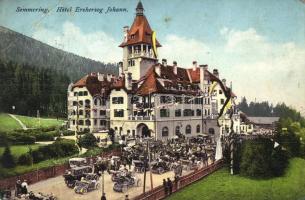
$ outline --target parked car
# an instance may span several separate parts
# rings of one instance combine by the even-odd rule
[[[85,180],[77,181],[76,180],[75,185],[74,189],[75,193],[82,194],[86,193],[90,191],[98,189],[100,187],[100,183],[99,185],[98,181],[94,180],[87,180],[83,179]]]
[[[121,192],[125,193],[128,189],[129,188],[135,186],[141,186],[141,180],[137,178],[134,176],[121,176],[115,183],[113,187],[113,190],[117,192]]]
[[[64,175],[63,176],[65,180],[66,185],[71,188],[73,188],[75,186],[75,182],[78,181],[80,181],[82,177],[85,177],[88,173],[92,173],[92,171],[93,171],[91,166],[83,166],[79,167],[76,167],[66,171]]]
[[[133,161],[134,167],[134,171],[136,172],[143,173],[145,170],[145,168],[146,167],[146,171],[150,170],[149,169],[149,167],[148,163],[144,164],[144,163],[144,162],[139,160],[135,160]],[[145,166],[144,168],[144,166],[145,164]]]
[[[162,174],[170,170],[170,163],[164,162],[165,161],[161,161],[159,162],[155,162],[151,163],[151,167],[152,173],[155,173]]]
[[[70,168],[73,168],[87,165],[87,162],[85,158],[73,158],[69,159],[69,164]]]

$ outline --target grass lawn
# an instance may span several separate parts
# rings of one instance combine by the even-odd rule
[[[40,121],[39,119],[35,117],[31,117],[16,115],[17,118],[25,124],[27,128],[35,128],[44,127],[57,126],[61,126],[64,121],[59,119],[59,120],[52,118],[40,118]]]
[[[16,145],[10,146],[11,153],[12,153],[15,158],[17,158],[21,155],[28,152],[29,151],[29,147],[33,148],[31,149],[33,150],[37,149],[39,146],[43,146],[40,144],[35,144],[31,145]],[[4,151],[5,147],[0,147],[0,155],[1,157]]]
[[[221,169],[204,179],[172,195],[168,200],[241,200],[301,200],[305,199],[305,160],[300,158],[295,158],[290,160],[289,168],[287,170],[284,176],[267,180],[255,180],[242,177],[238,175],[230,175],[227,168]]]
[[[5,113],[0,113],[0,131],[4,131],[4,132],[13,130],[14,129],[20,129],[22,128],[18,122],[7,114]]]

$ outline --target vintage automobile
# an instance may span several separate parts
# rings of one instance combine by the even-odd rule
[[[133,160],[134,170],[135,172],[142,173],[145,171],[145,167],[146,167],[146,171],[150,170],[149,169],[149,167],[148,163],[144,164],[144,162],[140,160]]]
[[[82,167],[77,167],[67,170],[63,176],[65,180],[66,185],[71,188],[73,188],[75,186],[75,182],[81,180],[81,178],[86,176],[88,173],[92,173],[92,167],[90,166],[80,166]]]
[[[57,196],[56,198],[53,194],[44,194],[40,192],[39,193],[35,193],[31,191],[32,192],[29,192],[27,199],[32,200],[57,200]]]
[[[78,181],[75,182],[75,186],[74,189],[75,193],[82,194],[86,193],[90,191],[98,189],[100,186],[100,185],[97,180],[88,180],[82,179],[84,180]]]
[[[73,168],[87,165],[87,162],[85,158],[73,158],[69,159],[69,164],[70,168]]]
[[[113,187],[113,190],[117,192],[121,192],[125,193],[128,189],[129,188],[135,186],[141,186],[141,180],[137,178],[136,177],[131,175],[132,176],[121,176],[115,183]]]
[[[170,163],[163,161],[159,161],[161,162],[153,162],[151,163],[151,167],[152,173],[155,173],[162,174],[170,170],[171,169],[170,167]]]

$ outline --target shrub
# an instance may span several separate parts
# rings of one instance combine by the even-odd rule
[[[273,152],[272,154],[271,163],[271,169],[272,171],[274,176],[279,176],[283,175],[285,170],[288,165],[288,161],[289,155],[288,157],[288,152],[281,149],[281,147],[277,147]]]
[[[89,149],[89,148],[93,148],[97,146],[97,141],[94,135],[90,133],[86,133],[86,134],[82,136],[79,140],[79,144],[81,147]]]
[[[13,155],[11,154],[10,147],[7,145],[5,148],[5,149],[1,158],[1,162],[3,167],[8,168],[12,168],[16,166],[16,165]]]
[[[33,159],[31,155],[28,153],[24,153],[26,154],[21,154],[23,155],[19,156],[18,160],[18,164],[23,165],[31,165],[33,163]]]
[[[43,153],[42,155],[42,151],[41,153],[38,149],[36,151],[35,149],[32,153],[33,161],[35,163],[37,163],[44,160],[45,159]]]

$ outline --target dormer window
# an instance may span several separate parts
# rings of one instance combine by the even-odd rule
[[[135,37],[135,34],[133,34],[129,37],[132,39],[136,38]]]

